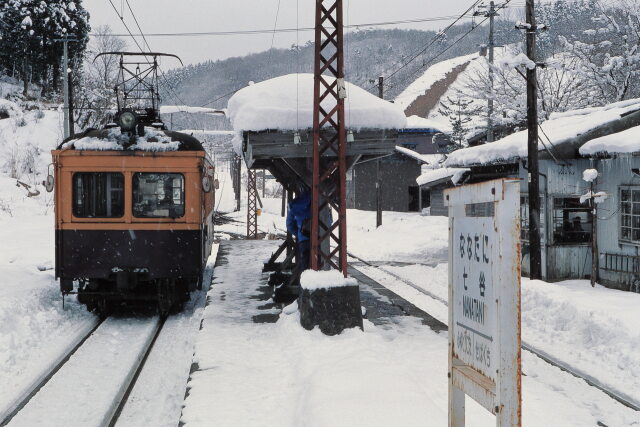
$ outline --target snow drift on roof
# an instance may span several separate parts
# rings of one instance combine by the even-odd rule
[[[112,150],[124,150],[124,146],[129,143],[129,136],[122,134],[120,128],[112,128],[107,130],[106,134],[106,138],[89,136],[69,141],[62,145],[62,149],[91,150],[103,151]],[[128,147],[128,150],[147,151],[151,152],[172,151],[177,151],[180,147],[181,142],[175,141],[163,131],[145,126],[145,135],[142,137],[136,137],[136,143]]]
[[[636,126],[620,132],[593,139],[585,144],[579,149],[579,154],[587,156],[601,154],[611,154],[634,153],[640,152],[640,126]]]
[[[251,85],[240,90],[228,102],[228,115],[236,131],[291,130],[313,128],[313,98],[314,78],[313,74],[289,74]],[[345,103],[346,127],[350,129],[399,129],[406,127],[406,117],[400,107],[373,95],[361,88],[346,82],[347,97]]]
[[[445,155],[439,154],[421,154],[413,150],[400,146],[396,146],[395,150],[400,153],[416,160],[427,165],[435,165],[441,163]]]
[[[471,61],[479,56],[477,52],[469,55],[461,56],[437,63],[431,66],[417,79],[412,83],[401,93],[395,98],[395,103],[405,110],[408,107],[420,96],[425,94],[437,81],[441,80],[456,67]]]
[[[417,184],[421,186],[429,184],[434,182],[453,177],[464,172],[469,171],[469,168],[438,168],[434,169],[430,169],[423,172],[416,180]]]
[[[442,130],[443,127],[442,124],[433,120],[424,118],[416,115],[412,115],[407,118],[407,122],[406,129],[427,129]]]
[[[603,107],[572,111],[555,115],[551,115],[550,119],[541,124],[541,129],[545,132],[540,132],[540,137],[546,145],[550,146],[549,141],[554,145],[566,142],[584,133],[611,122],[618,120],[626,113],[640,109],[640,99],[635,99],[612,104]],[[512,134],[495,142],[479,146],[454,151],[445,162],[446,166],[466,166],[511,161],[516,161],[527,156],[527,145],[528,131],[525,130]],[[538,141],[538,151],[544,150],[545,146]]]
[[[200,113],[218,115],[226,115],[226,110],[213,108],[201,107],[182,105],[164,105],[160,107],[160,114],[181,113]]]

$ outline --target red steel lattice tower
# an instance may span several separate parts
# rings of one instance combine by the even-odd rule
[[[247,209],[247,239],[257,239],[258,235],[257,218],[257,200],[256,171],[252,170],[248,170],[247,177],[248,198]]]
[[[344,104],[346,93],[344,77],[343,30],[343,0],[316,0],[315,32],[313,140],[312,215],[311,230],[311,268],[318,271],[327,265],[339,270],[346,276],[347,272],[346,199],[346,138]],[[338,218],[331,222],[330,208],[338,212]],[[335,258],[339,261],[336,265]]]

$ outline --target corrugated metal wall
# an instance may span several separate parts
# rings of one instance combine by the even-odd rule
[[[382,211],[409,212],[410,198],[410,187],[415,187],[415,202],[417,207],[418,193],[416,179],[421,171],[418,161],[399,155],[380,160],[380,172],[382,183]],[[376,210],[376,161],[368,161],[362,164],[354,166],[353,181],[351,193],[346,196],[353,201],[353,207],[357,209]]]

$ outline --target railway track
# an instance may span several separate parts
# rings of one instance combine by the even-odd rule
[[[522,344],[522,349],[531,353],[543,360],[547,363],[573,376],[582,380],[588,384],[604,393],[621,404],[636,411],[640,411],[640,403],[630,396],[617,390],[614,390],[604,385],[595,378],[577,369],[547,353],[523,341]],[[361,263],[369,267],[377,269],[423,294],[447,306],[448,306],[448,301],[441,297],[390,271],[377,263],[372,263],[348,252],[348,256],[357,260]],[[448,326],[443,322],[439,321],[444,328]],[[357,265],[352,266],[357,269]]]
[[[98,328],[105,319],[99,319],[94,323],[71,344],[67,348],[52,365],[50,369],[43,372],[28,386],[23,390],[17,394],[16,398],[11,402],[4,413],[0,414],[0,427],[6,426],[11,420],[31,399],[60,369],[78,349]]]
[[[33,384],[16,398],[9,411],[1,415],[0,426],[23,425],[33,425],[44,418],[53,425],[82,425],[111,426],[115,425],[164,325],[166,318],[156,316],[146,319],[133,319],[132,330],[127,331],[127,324],[132,319],[115,319],[111,317],[101,320],[77,341]],[[118,357],[111,350],[126,343],[130,348]],[[85,414],[82,420],[82,410]]]

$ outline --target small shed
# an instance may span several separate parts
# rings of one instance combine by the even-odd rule
[[[376,194],[376,181],[381,187],[381,206],[382,211],[417,212],[429,206],[429,191],[425,189],[421,190],[415,179],[421,174],[422,164],[434,162],[442,157],[438,153],[447,152],[453,144],[447,135],[439,130],[434,122],[416,116],[408,117],[406,127],[398,130],[396,151],[382,158],[370,160],[362,160],[355,164],[348,178],[348,204],[350,208],[366,210],[376,210],[377,205]]]
[[[422,174],[415,180],[420,187],[422,193],[429,193],[429,215],[434,216],[448,216],[448,208],[444,202],[444,190],[452,187],[459,183],[465,174],[471,170],[468,168],[458,168],[436,167],[434,168],[429,165],[424,165]]]
[[[629,290],[637,289],[639,266],[640,229],[635,233],[638,239],[634,241],[633,215],[635,182],[640,183],[640,175],[636,176],[634,170],[640,173],[640,158],[634,154],[634,150],[640,151],[640,145],[620,142],[632,140],[640,134],[633,130],[640,126],[640,100],[635,99],[599,107],[556,114],[540,125],[539,156],[543,277],[549,281],[586,278],[591,276],[591,224],[597,222],[599,245],[599,279],[604,285]],[[445,163],[445,167],[468,167],[470,183],[501,177],[518,177],[521,181],[521,211],[522,271],[526,274],[529,270],[528,231],[528,203],[527,130],[507,136],[493,143],[459,150],[452,153]],[[583,178],[583,172],[588,169],[597,169],[599,173],[595,191],[607,191],[607,201],[598,207],[598,213],[595,217],[588,205],[581,202],[581,196],[587,193],[589,185]],[[636,221],[640,227],[640,187],[638,187],[638,217]]]

